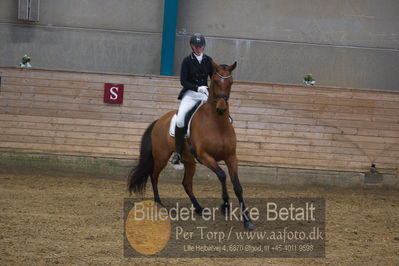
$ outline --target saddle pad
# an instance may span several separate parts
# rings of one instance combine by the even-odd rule
[[[190,137],[190,130],[192,118],[193,118],[195,114],[199,109],[205,102],[206,101],[201,101],[201,103],[195,109],[192,113],[191,117],[189,119],[188,123],[186,123],[186,132],[185,137],[186,139]],[[171,120],[169,132],[170,136],[174,137],[175,135],[175,131],[177,116],[177,114],[174,114]]]

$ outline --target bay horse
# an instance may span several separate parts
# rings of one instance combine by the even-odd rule
[[[198,110],[192,120],[189,140],[185,140],[182,156],[182,161],[185,170],[182,184],[192,203],[197,213],[201,215],[203,209],[193,194],[193,178],[196,168],[196,159],[215,173],[221,183],[223,201],[222,210],[225,215],[229,210],[229,198],[226,186],[226,174],[218,164],[219,161],[224,161],[227,167],[234,190],[240,204],[244,228],[253,229],[254,225],[249,218],[243,197],[243,190],[238,177],[238,169],[236,151],[236,135],[230,120],[228,100],[233,82],[232,73],[238,63],[227,65],[219,65],[212,61],[214,72],[211,78],[208,100]],[[171,120],[176,111],[170,111],[159,119],[153,122],[146,130],[141,141],[139,164],[129,172],[128,185],[129,192],[141,193],[145,190],[147,179],[151,178],[154,197],[154,201],[162,204],[158,193],[158,177],[167,164],[171,155],[175,150],[175,139],[168,134]]]

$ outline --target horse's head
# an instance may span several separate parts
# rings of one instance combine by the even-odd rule
[[[216,103],[216,110],[219,115],[223,115],[226,111],[228,107],[227,103],[230,95],[231,87],[233,83],[232,72],[235,68],[237,64],[237,62],[229,66],[227,65],[217,65],[212,59],[212,65],[215,71],[212,77],[211,83],[210,94],[211,99]]]

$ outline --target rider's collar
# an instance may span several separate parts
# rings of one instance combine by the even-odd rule
[[[205,54],[201,53],[198,57],[197,55],[193,53],[194,56],[201,65],[202,59],[203,61],[203,55]]]
[[[200,56],[198,56],[193,53],[191,53],[191,59],[197,59],[199,63],[200,62],[205,58],[206,58],[206,56],[203,52]]]

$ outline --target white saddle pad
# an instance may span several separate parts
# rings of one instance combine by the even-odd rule
[[[170,136],[174,137],[175,135],[175,131],[177,116],[177,114],[175,114],[172,118],[171,120],[169,132]],[[199,109],[205,102],[206,101],[202,101],[201,103],[196,110],[195,110],[188,123],[187,130],[185,137],[186,139],[190,137],[190,134],[191,122],[196,113]]]

